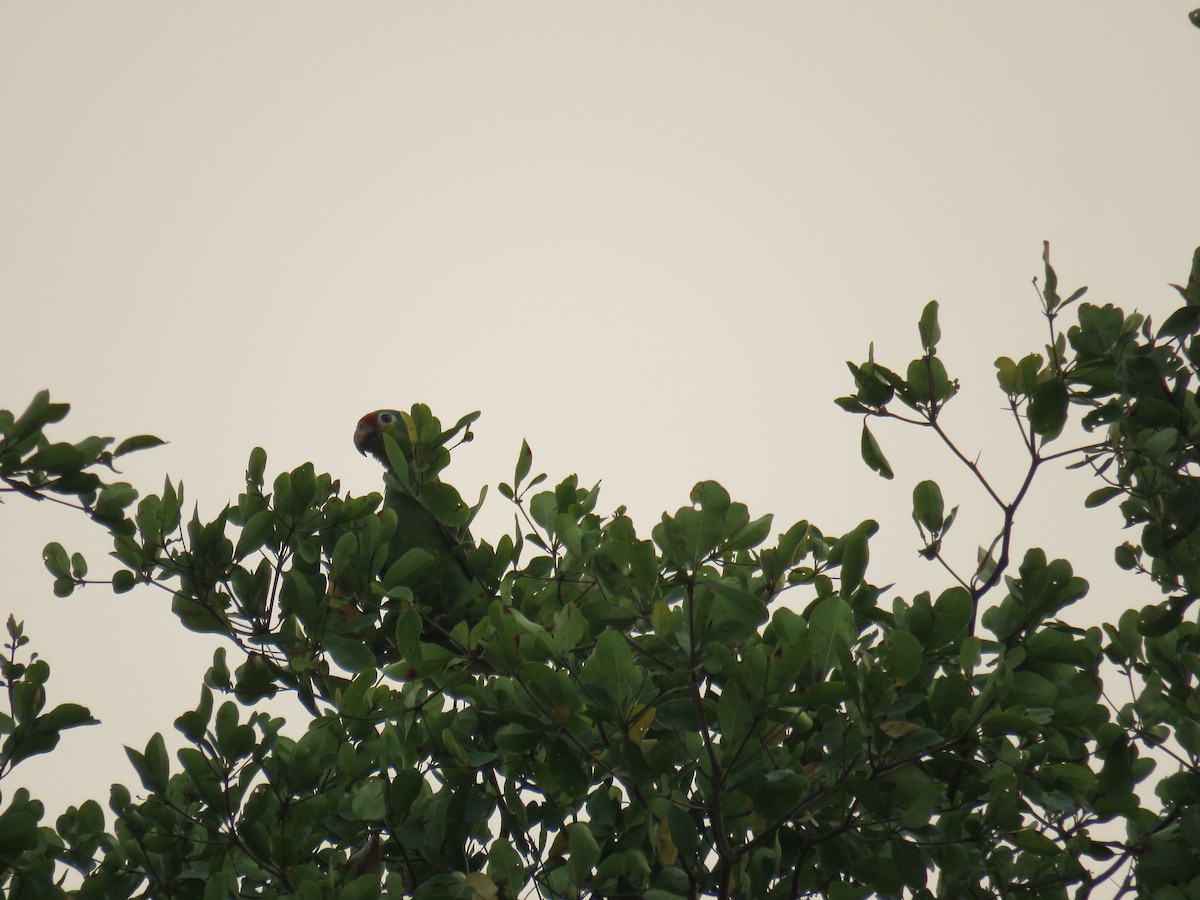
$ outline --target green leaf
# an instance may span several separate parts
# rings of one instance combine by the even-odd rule
[[[51,474],[64,474],[82,469],[86,463],[84,456],[73,446],[63,443],[58,443],[45,446],[27,460],[26,465],[30,470],[44,472]]]
[[[697,565],[715,549],[725,535],[724,523],[731,504],[730,496],[723,486],[714,481],[702,481],[693,486],[690,496],[694,508],[683,507],[676,515],[676,521],[682,528],[687,555],[686,560],[692,566]]]
[[[390,596],[394,596],[396,591],[407,583],[410,577],[433,563],[434,557],[425,549],[418,547],[413,547],[404,553],[402,557],[390,566],[381,579],[381,583],[384,589]]]
[[[997,380],[1000,387],[1005,393],[1011,396],[1020,393],[1020,384],[1017,364],[1011,359],[1007,357],[998,357],[994,364],[997,371]]]
[[[277,519],[276,511],[268,508],[254,514],[242,529],[234,554],[236,560],[240,561],[263,546],[270,537]]]
[[[365,874],[354,878],[338,890],[338,900],[377,900],[381,895],[380,879],[378,874]]]
[[[349,531],[342,534],[335,545],[331,558],[329,579],[336,580],[351,561],[358,548],[358,538],[354,533]]]
[[[57,731],[88,725],[99,724],[98,720],[94,718],[87,707],[73,703],[62,703],[39,718],[40,726]]]
[[[130,453],[163,445],[167,442],[159,438],[151,435],[138,435],[126,439],[120,442],[113,452],[114,459]]]
[[[536,523],[544,528],[551,528],[557,514],[557,502],[554,492],[548,491],[543,491],[534,496],[531,500],[529,506],[531,516]]]
[[[974,604],[968,591],[960,587],[952,587],[943,592],[934,604],[934,614],[928,643],[931,649],[937,649],[949,645],[965,633],[974,613]]]
[[[1051,839],[1040,832],[1029,829],[1023,829],[1015,834],[1014,843],[1022,849],[1037,855],[1048,856],[1062,852],[1060,847]]]
[[[246,485],[254,491],[260,491],[264,484],[264,475],[267,458],[266,451],[261,447],[256,447],[250,452],[246,473]]]
[[[1155,431],[1146,439],[1144,444],[1146,452],[1152,459],[1165,462],[1167,457],[1173,450],[1179,440],[1179,433],[1173,428],[1163,428]]]
[[[606,629],[596,643],[594,651],[584,664],[580,680],[611,697],[619,709],[626,707],[637,672],[633,662],[632,653],[623,635],[614,629]]]
[[[586,884],[593,867],[600,857],[600,850],[597,842],[586,822],[576,822],[569,827],[569,842],[570,856],[568,862],[568,867],[573,883],[580,886]]]
[[[919,332],[922,347],[926,354],[933,354],[940,339],[941,333],[938,321],[938,302],[934,299],[925,306],[919,321]]]
[[[1183,617],[1184,607],[1167,603],[1159,605],[1150,605],[1143,608],[1137,624],[1137,629],[1139,633],[1147,637],[1158,637],[1168,634],[1181,624]]]
[[[868,535],[860,530],[855,530],[842,537],[837,543],[840,547],[841,555],[841,594],[847,598],[862,582],[869,560]]]
[[[180,619],[183,625],[190,630],[203,633],[229,634],[229,625],[225,618],[210,605],[201,603],[181,592],[176,592],[172,601],[172,610]],[[114,575],[114,590],[120,591],[117,585],[117,576],[123,573],[119,572]],[[128,587],[132,587],[134,582],[130,582]],[[125,573],[131,577],[133,573]]]
[[[523,440],[517,463],[515,469],[513,487],[518,488],[520,484],[527,476],[531,468],[532,462],[532,452],[527,441]]]
[[[155,792],[165,792],[169,770],[169,763],[163,738],[160,733],[155,733],[147,743],[144,753],[140,753],[127,746],[125,750],[144,786],[149,790]]]
[[[248,705],[252,704],[263,698],[275,696],[279,689],[275,682],[276,668],[262,654],[252,653],[247,658],[246,663],[237,668],[235,694],[239,701]]]
[[[21,416],[15,420],[9,431],[14,443],[35,432],[41,431],[45,425],[60,421],[68,414],[71,407],[67,404],[55,404],[50,402],[48,389],[38,392]]]
[[[862,458],[869,468],[877,472],[885,479],[890,479],[894,478],[894,473],[877,442],[867,426],[864,419],[861,440],[861,452]]]
[[[1028,415],[1032,430],[1047,440],[1058,436],[1066,422],[1069,398],[1068,388],[1064,379],[1052,378],[1038,384],[1028,408]]]
[[[376,778],[362,784],[352,793],[351,808],[356,818],[367,821],[380,821],[386,816],[386,805],[384,793],[385,784]]]
[[[944,501],[939,487],[936,482],[929,480],[921,482],[914,487],[913,494],[913,519],[929,533],[933,534],[941,531],[944,517]]]
[[[197,743],[203,738],[211,718],[213,706],[213,696],[211,690],[206,686],[202,685],[200,702],[196,710],[184,712],[175,721],[175,725],[192,743]]]
[[[1125,492],[1121,487],[1102,487],[1090,493],[1086,499],[1084,504],[1086,508],[1092,508],[1099,507],[1115,497],[1122,496]]]
[[[1171,314],[1167,318],[1160,327],[1158,333],[1159,340],[1181,337],[1194,334],[1200,331],[1200,306],[1185,306],[1177,309]]]
[[[24,808],[17,808],[15,803],[0,814],[0,858],[10,859],[25,851],[33,849],[39,843],[38,823],[40,816],[34,814],[30,809],[31,803]]]
[[[1139,563],[1142,552],[1140,548],[1128,542],[1124,543],[1116,547],[1114,551],[1114,557],[1117,565],[1121,568],[1128,571],[1136,568]]]
[[[1088,286],[1082,286],[1074,291],[1061,303],[1060,308],[1068,305],[1080,299],[1088,292]]]
[[[136,586],[138,579],[136,573],[122,569],[115,572],[112,577],[112,588],[115,594],[119,594],[126,593],[131,590]]]
[[[853,612],[848,603],[837,595],[822,600],[811,613],[808,630],[813,646],[814,680],[823,680],[825,676],[836,663],[839,655],[847,652],[854,637]]]
[[[887,671],[896,684],[907,684],[919,673],[923,660],[924,649],[920,641],[913,635],[905,631],[898,631],[889,632],[887,639]]]
[[[440,482],[423,484],[420,495],[420,502],[427,509],[443,524],[453,528],[466,525],[470,519],[471,511],[457,490],[450,485]]]
[[[1044,293],[1047,312],[1053,312],[1060,304],[1060,299],[1057,293],[1057,276],[1050,262],[1050,241],[1044,241],[1043,257],[1045,270],[1045,282]]]
[[[853,397],[842,398],[836,402],[845,409],[852,412],[865,412],[872,408],[878,409],[886,406],[894,396],[898,385],[902,385],[901,381],[892,373],[872,361],[859,366],[847,361],[847,365],[853,376],[858,391]],[[897,382],[892,384],[889,376]]]
[[[349,672],[357,674],[373,669],[376,665],[376,660],[372,651],[359,641],[331,634],[326,636],[325,645],[330,654],[339,666]]]
[[[913,402],[911,406],[928,404],[939,405],[950,399],[958,390],[958,384],[951,381],[940,358],[933,356],[926,356],[911,362],[906,371],[906,378]]]
[[[773,521],[773,514],[767,514],[753,521],[749,522],[744,526],[730,539],[729,546],[733,549],[748,550],[758,546],[768,537]]]
[[[767,620],[767,611],[765,603],[753,593],[722,581],[710,580],[704,583],[717,595],[712,607],[713,627],[709,638],[731,644],[744,641],[757,632],[759,626]]]
[[[53,575],[59,578],[70,578],[70,558],[62,545],[56,542],[51,542],[46,545],[43,551],[43,561],[48,571]]]
[[[754,807],[759,816],[768,821],[788,814],[798,803],[808,782],[800,773],[787,770],[768,771],[763,778],[757,780],[754,792]]]
[[[203,900],[224,900],[231,896],[236,896],[237,888],[234,876],[231,872],[221,871],[210,874],[205,883]]]

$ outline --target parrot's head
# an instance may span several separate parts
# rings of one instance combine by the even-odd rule
[[[353,438],[356,448],[364,455],[370,454],[386,466],[387,458],[383,443],[383,435],[389,433],[402,423],[401,413],[394,410],[378,410],[365,415],[358,421]]]

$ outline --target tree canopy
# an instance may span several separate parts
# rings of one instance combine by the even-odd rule
[[[860,453],[872,471],[894,477],[870,419],[904,422],[946,445],[1003,515],[967,568],[941,549],[956,517],[934,480],[914,485],[912,519],[939,586],[900,598],[868,566],[875,521],[830,536],[809,520],[777,526],[707,480],[647,531],[571,475],[551,487],[523,444],[511,480],[496,489],[516,510],[514,530],[489,541],[470,530],[484,497],[471,506],[444,477],[453,449],[471,437],[475,412],[446,427],[423,404],[370,423],[387,490],[354,498],[309,463],[267,481],[266,453],[252,450],[240,494],[215,519],[185,518],[182,482],[144,496],[106,471],[118,457],[159,444],[152,436],[54,441],[45,433],[70,411],[42,391],[21,415],[0,410],[0,476],[10,518],[21,498],[56,498],[111,533],[116,570],[95,580],[84,557],[52,542],[43,555],[59,598],[99,580],[120,594],[142,584],[162,588],[183,628],[212,634],[217,645],[196,706],[173,720],[186,744],[171,758],[161,733],[127,752],[137,779],[44,824],[42,805],[23,788],[4,798],[0,815],[0,883],[10,897],[332,898],[673,898],[1058,897],[1200,897],[1200,646],[1194,602],[1200,595],[1200,412],[1192,379],[1200,359],[1200,249],[1176,309],[1161,323],[1060,290],[1047,246],[1039,291],[1050,340],[1036,351],[996,360],[997,383],[1027,452],[1026,475],[1013,496],[1002,495],[941,425],[946,404],[967,402],[941,356],[937,303],[918,319],[919,353],[906,364],[850,363],[853,391],[836,402],[864,420]],[[1050,461],[1085,470],[1098,483],[1086,506],[1119,503],[1130,538],[1115,549],[1115,563],[1148,579],[1148,601],[1102,627],[1078,628],[1063,617],[1089,590],[1068,561],[1016,544],[1013,517]],[[49,664],[31,657],[25,627],[10,616],[2,670],[9,710],[0,716],[0,779],[32,755],[54,751],[64,731],[95,721],[82,705],[48,702]],[[1113,706],[1101,690],[1105,662],[1137,689],[1132,702]],[[277,714],[280,694],[299,701],[289,722]]]

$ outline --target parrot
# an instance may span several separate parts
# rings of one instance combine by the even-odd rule
[[[350,855],[340,868],[341,875],[348,881],[363,875],[378,875],[382,872],[381,843],[379,834],[372,831],[369,835],[366,844]]]
[[[412,548],[423,550],[433,558],[418,599],[441,610],[473,600],[482,586],[471,565],[468,554],[475,545],[466,524],[471,512],[456,491],[438,478],[438,472],[449,462],[449,451],[443,443],[471,422],[477,414],[464,418],[451,432],[441,433],[440,424],[424,405],[417,404],[411,414],[383,408],[363,415],[356,425],[353,441],[360,454],[374,456],[385,468],[384,507],[396,513],[397,524],[387,565],[393,564]],[[461,524],[447,525],[446,519]],[[389,437],[393,443],[389,452]]]

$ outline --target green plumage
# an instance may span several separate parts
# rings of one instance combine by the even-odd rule
[[[449,462],[448,442],[465,430],[478,414],[465,417],[451,430],[443,432],[439,421],[420,403],[408,413],[382,409],[362,417],[353,438],[359,451],[373,456],[385,466],[384,509],[395,513],[396,523],[384,572],[404,560],[403,570],[412,567],[412,578],[405,577],[418,601],[429,610],[445,613],[455,609],[466,611],[484,590],[469,560],[475,546],[468,525],[473,513],[455,489],[440,480],[439,473]],[[415,557],[404,558],[416,549],[430,557],[426,565],[412,566]]]

